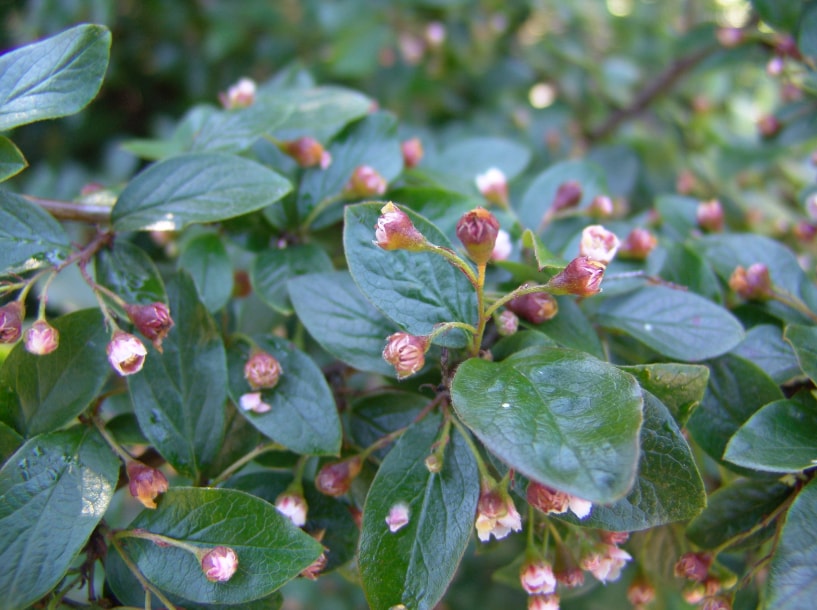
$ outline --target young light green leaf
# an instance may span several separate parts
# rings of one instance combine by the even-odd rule
[[[8,272],[16,270],[31,269],[46,265],[57,265],[70,253],[70,240],[58,222],[46,212],[39,207],[20,196],[4,190],[0,190],[0,268]]]
[[[216,233],[204,233],[193,238],[186,243],[178,261],[178,267],[187,271],[191,275],[201,300],[211,313],[217,312],[224,307],[232,295],[234,276],[233,267],[223,241]]]
[[[479,493],[479,478],[475,460],[462,437],[454,430],[445,451],[443,469],[438,473],[431,473],[423,462],[431,451],[439,430],[440,419],[439,415],[430,415],[407,431],[382,463],[369,491],[365,504],[358,562],[363,588],[372,610],[386,610],[400,604],[417,610],[433,608],[443,595],[459,564],[472,532]],[[385,521],[391,509],[402,503],[408,511],[408,523],[393,533]]]
[[[271,249],[261,252],[255,259],[250,270],[250,278],[254,289],[260,298],[278,312],[288,315],[293,313],[287,283],[290,278],[313,273],[329,272],[333,270],[332,262],[325,250],[313,244],[302,244],[279,249]],[[330,292],[320,285],[315,285],[315,296],[320,296]],[[333,319],[332,326],[337,323]]]
[[[785,328],[783,337],[793,348],[801,369],[813,382],[817,378],[817,328],[810,326],[791,324]]]
[[[0,474],[0,524],[0,560],[5,568],[0,573],[0,588],[3,592],[3,606],[9,608],[26,608],[57,585],[105,513],[116,488],[120,462],[93,428],[74,427],[32,438],[5,463]]]
[[[99,90],[107,68],[111,42],[111,32],[103,25],[85,24],[74,27],[47,39],[20,48],[0,56],[0,132],[32,122],[74,114],[90,102]]]
[[[4,181],[16,175],[28,166],[28,162],[18,148],[11,140],[4,136],[0,136],[0,182]]]
[[[219,330],[198,297],[193,281],[187,273],[179,272],[168,285],[169,308],[176,325],[164,340],[161,354],[150,348],[142,371],[128,378],[128,385],[133,406],[143,432],[153,445],[173,467],[183,475],[197,481],[215,458],[224,435],[227,376],[225,352]]]
[[[596,503],[611,503],[626,495],[633,485],[639,458],[639,432],[642,421],[642,393],[634,378],[611,365],[579,351],[559,348],[531,348],[497,363],[475,358],[466,361],[458,368],[451,387],[453,406],[462,420],[480,439],[488,449],[511,468],[536,481]]]
[[[147,540],[135,538],[121,538],[120,542],[125,552],[148,581],[160,589],[197,603],[243,604],[269,595],[310,565],[322,552],[322,546],[309,535],[297,528],[268,502],[240,491],[225,489],[173,487],[161,497],[156,510],[145,510],[130,524],[130,528],[167,536],[202,549],[224,546],[234,549],[238,557],[238,569],[228,582],[211,582],[206,579],[198,559],[188,551],[170,546],[159,546]]]
[[[140,230],[178,230],[192,223],[214,222],[242,215],[272,205],[291,190],[291,186],[287,180],[259,163],[232,155],[221,153],[191,153],[173,157],[153,164],[133,178],[123,190],[112,211],[112,222],[117,231]]]
[[[718,356],[734,348],[744,337],[743,329],[739,321],[727,310],[696,294],[660,286],[650,286],[605,301],[598,307],[597,322],[607,328],[623,331],[663,355],[682,361],[698,361]]]
[[[463,273],[455,268],[439,255],[430,253],[399,250],[388,251],[380,249],[372,243],[382,203],[362,203],[346,207],[344,231],[344,247],[351,275],[364,296],[379,310],[407,332],[416,335],[428,335],[435,324],[454,321],[476,324],[476,291]],[[431,242],[439,246],[450,247],[448,240],[427,220],[407,210],[416,228]],[[434,342],[448,347],[463,347],[466,343],[465,333],[454,331],[444,334]]]
[[[653,394],[668,409],[679,426],[684,426],[694,410],[700,403],[705,393],[709,377],[709,369],[705,366],[674,363],[656,363],[643,365],[622,366],[621,369],[633,375],[638,381],[642,388]]]
[[[140,304],[147,304],[155,302],[166,302],[167,298],[163,281],[159,272],[149,255],[141,248],[123,239],[116,239],[111,248],[102,249],[96,257],[95,270],[97,281],[117,294],[129,303]]]

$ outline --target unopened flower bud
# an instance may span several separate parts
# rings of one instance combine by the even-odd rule
[[[609,218],[615,213],[615,207],[611,197],[604,195],[597,195],[591,202],[587,209],[587,213],[591,218],[604,219]]]
[[[774,46],[775,53],[782,56],[789,56],[798,59],[802,58],[796,39],[788,34],[778,34],[775,39]]]
[[[744,40],[744,32],[739,28],[724,27],[717,30],[716,35],[717,39],[721,46],[728,48],[733,48],[741,44]]]
[[[0,307],[0,342],[5,344],[14,343],[20,338],[22,330],[22,324],[23,310],[21,301],[14,301]]]
[[[642,574],[633,580],[627,590],[627,597],[629,602],[636,607],[641,607],[651,603],[656,598],[656,589]]]
[[[491,261],[500,261],[507,260],[512,251],[512,247],[510,235],[511,234],[501,229],[498,232],[493,250],[491,254]]]
[[[382,354],[383,359],[394,367],[398,379],[403,379],[416,373],[421,370],[425,362],[425,353],[430,345],[427,337],[417,336],[402,332],[392,334],[387,338],[387,342]]]
[[[693,192],[698,186],[698,181],[694,173],[689,170],[683,170],[678,176],[676,180],[676,188],[677,192],[683,195],[687,195]]]
[[[400,502],[391,507],[385,520],[391,533],[395,533],[409,523],[410,510],[407,504]]]
[[[507,537],[511,531],[518,531],[522,530],[521,518],[510,496],[506,493],[502,493],[497,489],[488,488],[483,490],[478,501],[477,514],[475,525],[479,540],[486,543],[492,535],[498,540]]]
[[[220,92],[218,96],[220,102],[225,109],[233,109],[244,108],[252,105],[255,100],[257,87],[255,81],[249,78],[241,78],[236,84],[228,88],[226,93]]]
[[[327,558],[325,550],[316,560],[300,573],[301,577],[311,580],[316,580],[327,564]]]
[[[229,547],[217,546],[202,556],[201,563],[202,571],[209,582],[225,582],[230,580],[237,570],[238,564],[238,557],[235,551]]]
[[[44,320],[38,320],[26,331],[24,339],[26,351],[36,355],[46,355],[56,350],[59,344],[59,335],[58,331]]]
[[[683,598],[688,604],[695,605],[699,604],[706,596],[705,587],[703,583],[695,581],[696,582],[687,582],[682,589],[681,593]]]
[[[436,453],[431,453],[433,454],[428,455],[424,461],[424,463],[428,471],[435,474],[441,472],[443,464],[441,460]]]
[[[142,503],[146,508],[153,509],[157,508],[155,501],[159,494],[166,492],[168,489],[168,481],[162,472],[138,462],[133,461],[128,463],[126,467],[129,481],[129,490],[131,495]]]
[[[519,320],[518,316],[513,312],[509,310],[505,310],[495,320],[497,331],[501,336],[509,336],[514,334],[518,331]]]
[[[557,213],[561,211],[575,207],[581,202],[583,191],[581,184],[576,181],[568,181],[561,184],[558,188],[550,208],[551,213]]]
[[[602,263],[591,259],[585,256],[579,256],[571,261],[562,271],[551,279],[547,285],[550,289],[557,291],[557,294],[570,294],[583,297],[593,296],[601,291],[601,284],[606,266]]]
[[[279,513],[289,518],[292,523],[298,527],[305,526],[308,507],[306,500],[302,495],[285,491],[276,498],[275,505]]]
[[[126,312],[136,328],[142,335],[152,342],[155,348],[160,352],[162,351],[161,343],[174,324],[168,308],[164,303],[159,302],[155,302],[148,305],[125,305]]]
[[[620,258],[639,260],[645,260],[658,244],[656,237],[646,229],[637,227],[632,230],[624,241],[619,249],[618,254]]]
[[[773,115],[764,115],[758,120],[757,125],[758,131],[763,138],[768,139],[777,135],[782,128],[782,125],[778,119]]]
[[[560,606],[559,604],[560,600],[558,595],[551,593],[544,595],[533,595],[528,598],[528,610],[559,610]]]
[[[556,590],[556,581],[551,564],[543,560],[539,559],[534,561],[529,561],[523,564],[520,570],[520,581],[523,588],[529,595],[538,595],[552,593]]]
[[[798,221],[792,229],[792,233],[795,238],[802,242],[807,243],[813,240],[817,234],[817,225],[804,221]]]
[[[245,411],[251,411],[258,414],[262,414],[270,411],[272,406],[263,401],[261,392],[250,392],[242,395],[239,400],[239,407]]]
[[[760,300],[768,298],[772,295],[772,284],[768,268],[764,264],[758,263],[750,265],[747,270],[741,266],[736,267],[729,280],[729,285],[731,289],[745,299],[750,300]]]
[[[425,38],[430,47],[436,48],[442,45],[446,37],[446,29],[444,24],[438,21],[432,21],[426,26],[425,33]]]
[[[630,538],[630,533],[625,531],[601,531],[601,539],[606,543],[612,545],[619,545],[624,543]]]
[[[299,166],[304,167],[320,166],[322,169],[326,169],[331,163],[331,156],[318,141],[310,137],[302,137],[294,140],[283,142],[282,147],[283,151],[295,160]]]
[[[384,194],[387,189],[387,180],[382,176],[373,168],[367,165],[362,165],[355,168],[349,180],[344,188],[344,194],[351,197],[364,198]]]
[[[252,352],[244,366],[244,376],[251,388],[255,390],[264,389],[270,389],[276,386],[283,372],[279,361],[272,355],[259,349],[257,349]]]
[[[779,76],[783,72],[785,65],[785,61],[783,57],[779,56],[773,56],[769,61],[766,66],[766,71],[768,75],[774,77]]]
[[[674,573],[676,577],[703,582],[706,579],[712,562],[712,557],[707,553],[698,553],[688,552],[681,556],[674,567]]]
[[[558,303],[552,295],[538,291],[537,293],[525,294],[515,298],[508,302],[506,306],[509,310],[521,318],[534,324],[540,324],[553,318],[558,312]]]
[[[338,462],[330,463],[323,466],[318,473],[315,480],[315,487],[322,493],[326,495],[336,497],[342,495],[348,491],[354,478],[359,474],[362,467],[362,462],[359,456],[354,457]]]
[[[421,140],[417,137],[401,142],[401,148],[404,164],[406,168],[412,168],[417,166],[422,159],[424,152]]]
[[[722,596],[715,597],[711,597],[706,599],[702,605],[701,610],[732,610],[732,605],[730,601],[726,598]]]
[[[482,174],[477,175],[475,179],[477,188],[486,200],[497,205],[504,208],[508,208],[508,184],[505,174],[497,168],[493,167]]]
[[[614,257],[620,245],[620,241],[617,236],[600,225],[593,225],[583,228],[579,249],[579,254],[595,261],[598,261],[606,265],[610,263]]]
[[[712,200],[704,202],[700,202],[697,207],[696,212],[696,219],[699,226],[703,229],[709,232],[718,232],[723,230],[724,222],[724,213],[720,201],[716,200]]]
[[[375,226],[375,238],[374,244],[385,250],[393,250],[402,249],[410,251],[420,251],[426,243],[426,238],[416,228],[408,215],[390,201],[381,210],[381,214]]]
[[[118,330],[114,332],[112,339],[107,347],[107,354],[109,362],[119,375],[124,376],[135,374],[142,369],[147,353],[145,346],[137,336]]]
[[[470,258],[479,265],[484,265],[491,259],[499,230],[499,222],[493,214],[484,208],[479,207],[464,214],[457,223],[456,234],[464,246]]]

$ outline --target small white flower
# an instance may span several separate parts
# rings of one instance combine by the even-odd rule
[[[584,519],[590,514],[592,507],[592,502],[574,496],[570,496],[569,501],[569,509],[580,519]]]
[[[409,518],[410,514],[409,507],[404,503],[400,502],[391,507],[385,521],[387,524],[391,533],[395,533],[409,523]]]
[[[261,392],[244,393],[240,398],[239,403],[240,408],[245,411],[250,411],[261,414],[261,413],[265,413],[271,410],[271,406],[263,401],[261,397]]]
[[[277,510],[283,515],[289,518],[295,526],[300,527],[306,524],[306,519],[308,506],[303,496],[290,493],[282,493],[276,500],[275,505]]]
[[[496,261],[500,261],[507,260],[512,251],[512,246],[510,236],[507,231],[500,229],[497,234],[497,236],[491,257],[491,260]]]
[[[492,167],[485,172],[477,175],[475,179],[476,185],[480,192],[484,194],[489,191],[498,187],[507,187],[507,180],[505,175],[499,168]]]
[[[579,251],[580,256],[584,256],[607,265],[614,257],[620,245],[620,241],[617,236],[600,225],[592,225],[585,228],[582,233]]]

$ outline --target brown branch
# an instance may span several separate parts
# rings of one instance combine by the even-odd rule
[[[110,220],[111,207],[106,205],[83,203],[39,198],[27,195],[22,195],[25,199],[39,206],[56,218],[62,220],[72,220],[85,222],[95,224],[108,224]]]

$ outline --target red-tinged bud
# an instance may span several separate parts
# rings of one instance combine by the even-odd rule
[[[283,373],[282,368],[278,360],[270,354],[259,349],[254,349],[245,364],[244,369],[244,376],[251,388],[255,390],[274,388],[278,383],[280,377]]]
[[[609,264],[614,257],[620,245],[620,241],[617,236],[600,225],[592,225],[584,228],[579,247],[579,252],[580,256],[585,256],[593,260],[598,261],[606,265]]]
[[[229,547],[217,546],[202,556],[201,561],[201,567],[207,580],[211,582],[225,582],[230,580],[237,570],[238,564],[238,557],[235,551]]]
[[[361,510],[356,506],[352,505],[348,505],[347,509],[357,528],[360,529],[362,528],[362,519],[363,515]]]
[[[560,600],[559,595],[552,593],[551,594],[530,596],[528,599],[528,610],[559,610],[560,606],[559,604]]]
[[[802,57],[798,47],[797,42],[793,37],[787,34],[779,34],[776,38],[774,44],[775,53],[782,56],[789,56],[799,60]]]
[[[234,85],[228,88],[228,92],[219,92],[218,98],[223,107],[227,109],[232,109],[245,108],[252,105],[255,101],[257,87],[255,81],[249,78],[242,78]]]
[[[724,224],[724,213],[720,201],[716,200],[711,200],[704,202],[700,202],[697,207],[696,212],[696,219],[699,227],[709,232],[719,232],[723,230]]]
[[[523,564],[520,570],[520,581],[523,588],[529,595],[539,595],[553,593],[556,588],[556,581],[551,564],[543,560],[539,559],[533,561],[529,561]]]
[[[604,195],[597,195],[591,202],[587,209],[587,213],[591,218],[603,219],[610,218],[615,213],[615,207],[611,197]]]
[[[476,176],[475,181],[477,188],[486,200],[507,209],[509,200],[508,189],[508,184],[505,174],[497,168],[493,167],[482,174]]]
[[[697,189],[698,185],[698,181],[694,173],[689,170],[683,170],[678,176],[676,180],[676,189],[679,194],[688,195]]]
[[[570,294],[583,297],[593,296],[601,292],[601,284],[606,267],[603,263],[581,256],[572,260],[565,269],[555,276],[548,282],[547,287],[559,294]]]
[[[643,575],[639,575],[630,584],[627,591],[627,597],[630,603],[637,608],[645,606],[655,600],[656,594],[655,588]]]
[[[327,558],[325,550],[316,560],[300,573],[301,577],[311,580],[316,580],[327,564]]]
[[[331,156],[318,141],[310,137],[302,137],[295,140],[287,141],[282,143],[282,148],[284,152],[290,156],[302,167],[308,167],[319,166],[325,170],[331,163]]]
[[[415,137],[401,143],[401,149],[405,167],[408,168],[412,168],[417,166],[423,158],[424,152],[421,140]]]
[[[464,214],[457,223],[456,234],[464,246],[470,258],[479,265],[484,265],[491,259],[499,231],[499,222],[493,214],[484,208],[479,207]]]
[[[545,293],[539,292],[523,295],[515,298],[508,302],[506,306],[509,310],[521,318],[534,324],[540,324],[553,318],[558,312],[558,303],[552,295]]]
[[[135,374],[142,369],[147,353],[145,346],[137,336],[118,330],[114,332],[112,339],[107,347],[107,354],[109,362],[119,375],[124,376]]]
[[[155,501],[159,494],[166,492],[168,489],[168,481],[162,472],[158,470],[147,466],[139,462],[134,461],[127,464],[126,468],[129,481],[129,490],[131,495],[142,503],[146,508],[153,509],[157,508]]]
[[[726,597],[720,596],[715,597],[707,598],[702,605],[701,610],[732,610],[732,604]]]
[[[787,103],[795,102],[801,100],[803,97],[803,90],[795,83],[786,81],[782,84],[780,92],[781,100]]]
[[[394,250],[401,249],[411,251],[420,251],[426,244],[426,238],[416,228],[408,215],[390,201],[381,210],[381,214],[375,226],[375,239],[374,244],[385,250]]]
[[[409,523],[410,513],[408,505],[402,502],[399,502],[391,507],[385,520],[391,533],[395,533],[404,527]]]
[[[636,227],[632,230],[619,248],[618,255],[621,258],[637,260],[645,260],[658,244],[657,239],[652,233],[645,229]]]
[[[712,561],[711,555],[704,553],[697,553],[689,552],[682,555],[674,567],[674,573],[676,577],[703,582],[707,577]]]
[[[721,46],[728,48],[733,48],[740,45],[744,42],[744,33],[742,29],[738,28],[720,28],[716,33],[717,39]]]
[[[519,320],[518,316],[510,310],[505,310],[495,320],[497,331],[501,336],[509,336],[514,334],[518,331]]]
[[[26,331],[24,339],[25,345],[25,349],[29,352],[36,355],[46,355],[56,350],[59,344],[59,335],[58,331],[44,320],[38,320]]]
[[[425,362],[425,353],[429,347],[429,340],[425,337],[412,335],[402,332],[392,334],[387,338],[387,342],[382,354],[383,359],[394,367],[398,379],[403,379],[416,373],[421,370]]]
[[[522,530],[521,518],[510,496],[495,488],[483,489],[478,502],[477,515],[475,525],[478,537],[483,542],[487,542],[492,535],[498,540],[507,537],[511,531],[518,531]]]
[[[315,481],[316,488],[322,493],[326,495],[336,497],[342,495],[348,491],[352,482],[360,472],[362,467],[362,461],[358,455],[345,460],[324,465],[317,474]]]
[[[125,305],[126,312],[136,328],[140,333],[153,343],[154,347],[160,352],[162,352],[161,344],[174,324],[167,306],[159,301],[148,305]]]
[[[729,285],[731,289],[743,298],[749,300],[763,300],[771,297],[773,293],[771,280],[768,268],[764,265],[760,263],[751,264],[747,270],[741,266],[736,267],[729,280]]]
[[[551,213],[557,213],[561,211],[575,207],[579,204],[582,198],[583,192],[581,184],[576,181],[568,181],[561,184],[558,188],[550,208]]]
[[[625,531],[601,531],[601,539],[606,543],[612,545],[619,545],[625,543],[629,539],[630,533]]]
[[[0,307],[0,343],[15,343],[21,337],[23,310],[22,303],[18,301],[14,301]]]
[[[554,562],[554,574],[558,583],[567,588],[573,588],[581,586],[584,582],[585,577],[582,569],[578,566],[571,549],[567,546],[563,544],[557,544]]]
[[[372,167],[366,165],[362,165],[355,168],[349,180],[344,188],[344,194],[350,197],[354,197],[365,198],[377,195],[381,195],[385,193],[387,189],[387,180],[382,176]]]
[[[768,139],[773,137],[779,133],[782,128],[781,122],[773,115],[764,115],[758,120],[757,125],[758,131],[763,138]]]
[[[804,221],[799,221],[792,229],[792,233],[795,238],[802,242],[807,243],[813,240],[817,234],[817,225]]]
[[[305,526],[308,507],[307,502],[302,495],[294,493],[285,492],[276,497],[275,505],[278,512],[287,517],[295,526],[300,527]]]

